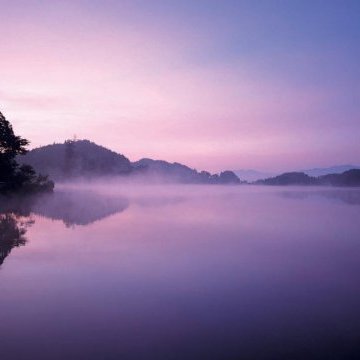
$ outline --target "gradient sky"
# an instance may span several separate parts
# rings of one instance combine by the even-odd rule
[[[193,167],[214,171],[226,169],[254,168],[271,171],[289,170],[346,163],[360,164],[360,1],[307,0],[236,0],[132,0],[126,1],[86,0],[8,1],[0,0],[0,110],[12,122],[16,132],[31,140],[31,148],[74,137],[89,139],[126,155],[132,160],[147,157],[181,162]]]

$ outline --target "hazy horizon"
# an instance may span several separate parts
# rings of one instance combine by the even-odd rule
[[[284,172],[295,172],[293,171],[303,172],[315,170],[330,169],[334,169],[346,167],[353,168],[359,168],[360,166],[358,163],[346,164],[332,164],[328,166],[317,166],[306,168],[286,168],[269,170],[260,168],[231,168],[226,169],[221,167],[217,172],[221,172],[226,170],[230,170],[236,172],[234,173],[241,172],[245,173],[247,172],[251,173],[253,172],[259,175],[263,174],[265,178],[266,177],[274,176]],[[104,147],[108,149],[126,157],[133,163],[138,161],[149,157],[145,155],[141,158],[133,159],[129,158],[126,153],[109,148],[103,144],[98,144],[93,141],[89,139],[80,139],[75,138],[71,139],[67,139],[62,142],[52,143],[41,145],[35,148],[33,146],[31,150],[45,146],[56,144],[61,144],[68,140],[77,141],[89,141],[99,146]],[[240,179],[245,180],[254,180],[262,178],[261,176],[258,176],[253,179],[254,174],[248,175],[244,177],[239,175]],[[176,163],[171,159],[165,159],[155,158],[151,160],[156,160],[165,161],[169,163]],[[190,164],[178,162],[176,162],[186,166],[191,168]],[[196,170],[201,171],[203,170],[208,171],[208,169],[200,168],[193,168]]]
[[[360,3],[356,1],[291,1],[286,2],[200,1],[33,1],[0,1],[0,25],[2,53],[0,64],[0,110],[12,123],[16,132],[31,141],[31,148],[74,137],[88,139],[125,155],[133,161],[145,157],[183,163],[191,167],[216,172],[226,169],[256,169],[272,172],[359,163],[360,155],[357,136],[360,132],[359,109],[360,60],[359,28]]]

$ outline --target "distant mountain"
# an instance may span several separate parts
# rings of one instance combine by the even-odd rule
[[[360,169],[360,166],[354,165],[339,165],[335,166],[322,168],[315,168],[297,171],[293,171],[295,172],[304,173],[309,176],[313,177],[317,177],[330,174],[339,174],[352,169]],[[239,170],[235,170],[234,172],[239,178],[248,182],[253,182],[274,177],[277,175],[276,173],[266,172],[250,169],[241,169]]]
[[[212,174],[206,171],[199,172],[184,165],[179,163],[171,163],[161,160],[155,160],[144,158],[132,164],[138,173],[141,173],[151,178],[159,177],[163,180],[167,181],[185,183],[195,183],[218,184],[236,184],[240,183],[240,180],[233,171],[224,171],[219,174]]]
[[[200,175],[197,171],[179,163],[171,163],[161,160],[155,160],[147,158],[142,159],[132,163],[133,167],[138,170],[139,173],[154,177],[158,176],[164,178],[169,178],[183,182],[193,182],[194,178],[198,177]]]
[[[330,174],[317,177],[313,177],[306,174],[302,172],[291,172],[282,174],[278,176],[261,180],[256,181],[255,184],[266,185],[316,185],[337,186],[356,187],[360,186],[360,169],[352,169],[339,174]]]
[[[241,179],[248,182],[252,182],[261,179],[263,179],[271,177],[275,175],[274,173],[264,172],[259,171],[251,169],[238,169],[240,170],[235,170],[234,173]]]
[[[316,178],[308,176],[308,175],[302,172],[289,172],[277,176],[265,179],[259,180],[255,182],[256,184],[267,185],[317,185],[318,183]]]
[[[317,177],[330,174],[339,174],[352,169],[360,169],[360,166],[352,165],[339,165],[330,167],[322,168],[315,168],[301,171],[310,176]]]
[[[343,186],[356,187],[360,186],[360,169],[352,169],[339,174],[330,174],[319,177],[319,179],[322,185]]]
[[[115,176],[119,175],[132,177],[146,181],[160,181],[182,183],[223,184],[240,184],[240,179],[231,171],[225,171],[218,174],[211,174],[205,171],[199,172],[184,165],[177,163],[171,163],[161,160],[154,160],[145,158],[135,162],[131,163],[129,159],[122,155],[87,140],[80,140],[76,141],[67,141],[62,144],[54,144],[45,146],[32,150],[24,156],[19,157],[18,161],[22,163],[31,165],[40,173],[49,175],[53,180],[68,180],[80,177],[91,178],[101,176]]]

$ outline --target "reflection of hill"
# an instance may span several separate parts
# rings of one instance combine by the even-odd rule
[[[150,197],[142,197],[135,199],[134,198],[134,203],[142,207],[150,207],[150,208],[176,204],[180,203],[184,201],[185,201],[185,197],[178,196],[170,197],[152,196]]]
[[[308,191],[292,191],[282,192],[279,194],[283,197],[294,199],[305,199],[310,197],[319,196],[324,197],[328,199],[332,199],[337,200],[350,205],[360,205],[360,191],[356,189],[347,190],[330,190]]]
[[[79,225],[86,225],[116,213],[124,211],[130,204],[126,198],[105,196],[90,192],[80,191],[58,191],[52,194],[47,194],[39,196],[29,197],[0,198],[0,267],[14,247],[22,246],[26,244],[27,240],[25,236],[27,229],[33,222],[30,217],[32,213],[56,220],[62,220],[66,226]]]
[[[31,223],[30,221],[26,221],[13,213],[2,213],[0,216],[0,266],[2,265],[5,259],[10,253],[14,247],[17,247],[25,245],[27,241],[25,237],[26,229]]]
[[[79,225],[87,225],[96,221],[107,217],[113,214],[124,211],[130,205],[127,199],[120,197],[112,197],[98,194],[87,191],[57,191],[53,194],[45,195],[38,200],[32,207],[32,211],[36,214],[55,220],[62,220],[66,226]]]

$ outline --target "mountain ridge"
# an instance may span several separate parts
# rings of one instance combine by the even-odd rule
[[[19,157],[19,162],[33,166],[38,172],[49,174],[52,179],[59,181],[83,177],[108,176],[128,176],[147,181],[160,181],[182,183],[223,184],[238,184],[242,181],[230,170],[224,171],[219,174],[212,174],[206,171],[198,171],[187,166],[176,162],[172,163],[162,160],[155,160],[147,158],[143,158],[132,163],[127,157],[88,140],[68,140],[63,143],[55,143],[39,147],[29,151],[26,155]]]
[[[356,165],[345,164],[343,165],[336,165],[328,167],[318,167],[304,170],[300,170],[310,176],[316,176],[314,177],[321,176],[331,174],[339,174],[352,169],[360,169],[360,166]]]
[[[250,183],[260,180],[264,180],[265,179],[274,177],[286,173],[292,173],[299,172],[304,173],[310,176],[317,177],[325,175],[334,174],[340,174],[346,171],[353,169],[360,169],[360,165],[340,164],[342,165],[335,165],[327,167],[316,167],[308,169],[294,170],[281,173],[272,172],[268,171],[264,171],[253,169],[242,169],[234,170],[234,173],[241,179]]]
[[[360,187],[360,169],[351,169],[341,173],[337,173],[324,175],[316,177],[310,176],[302,172],[289,172],[281,174],[277,176],[260,180],[258,180],[253,184],[258,185],[286,186],[289,185],[312,185],[319,186],[317,185],[328,186],[335,186],[340,187],[344,186],[349,187]]]

